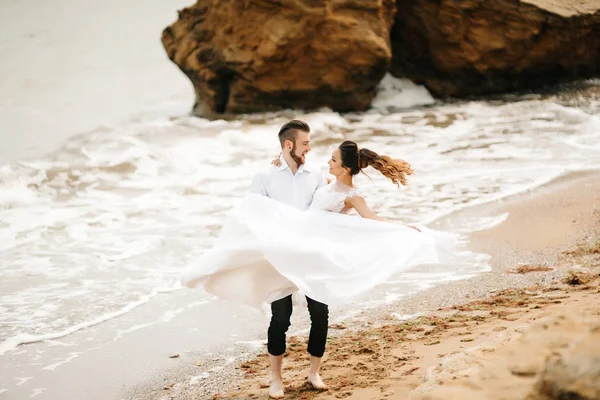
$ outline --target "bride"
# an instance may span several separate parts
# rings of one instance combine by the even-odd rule
[[[251,194],[234,207],[213,248],[203,255],[197,264],[183,275],[182,282],[189,287],[201,286],[208,293],[262,309],[269,304],[299,291],[307,297],[330,306],[340,304],[363,293],[393,276],[414,266],[444,262],[454,254],[455,236],[421,227],[412,227],[386,221],[370,209],[362,195],[354,186],[353,177],[369,166],[376,169],[398,186],[407,184],[406,176],[413,173],[409,163],[378,154],[368,149],[360,149],[355,142],[346,141],[334,150],[329,161],[329,173],[335,177],[332,182],[316,190],[309,210],[302,210],[260,195]],[[348,215],[353,209],[359,216]]]

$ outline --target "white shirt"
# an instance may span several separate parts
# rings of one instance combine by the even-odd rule
[[[295,174],[293,174],[286,161],[280,156],[281,166],[277,167],[272,165],[266,170],[258,173],[253,177],[250,189],[251,193],[262,195],[292,206],[302,210],[308,209],[312,201],[315,191],[327,183],[325,175],[320,168],[308,167],[304,165],[300,166]]]

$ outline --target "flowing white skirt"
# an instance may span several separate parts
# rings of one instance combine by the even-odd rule
[[[298,291],[315,300],[330,305],[337,305],[365,292],[396,274],[416,265],[431,264],[449,261],[454,253],[456,239],[454,235],[435,231],[420,227],[421,232],[399,224],[371,220],[353,216],[315,210],[302,211],[290,206],[262,196],[250,195],[232,210],[213,248],[205,253],[196,265],[183,274],[182,283],[189,287],[201,286],[207,293],[259,308]]]

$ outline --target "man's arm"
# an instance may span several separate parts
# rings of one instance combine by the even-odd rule
[[[267,194],[264,182],[264,174],[260,173],[256,173],[252,179],[250,187],[250,193],[268,197]]]

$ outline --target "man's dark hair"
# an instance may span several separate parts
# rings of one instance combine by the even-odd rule
[[[281,146],[283,147],[285,141],[289,139],[293,143],[295,142],[297,135],[299,131],[310,133],[310,129],[309,125],[305,122],[300,120],[291,120],[282,126],[280,130],[278,135]]]

